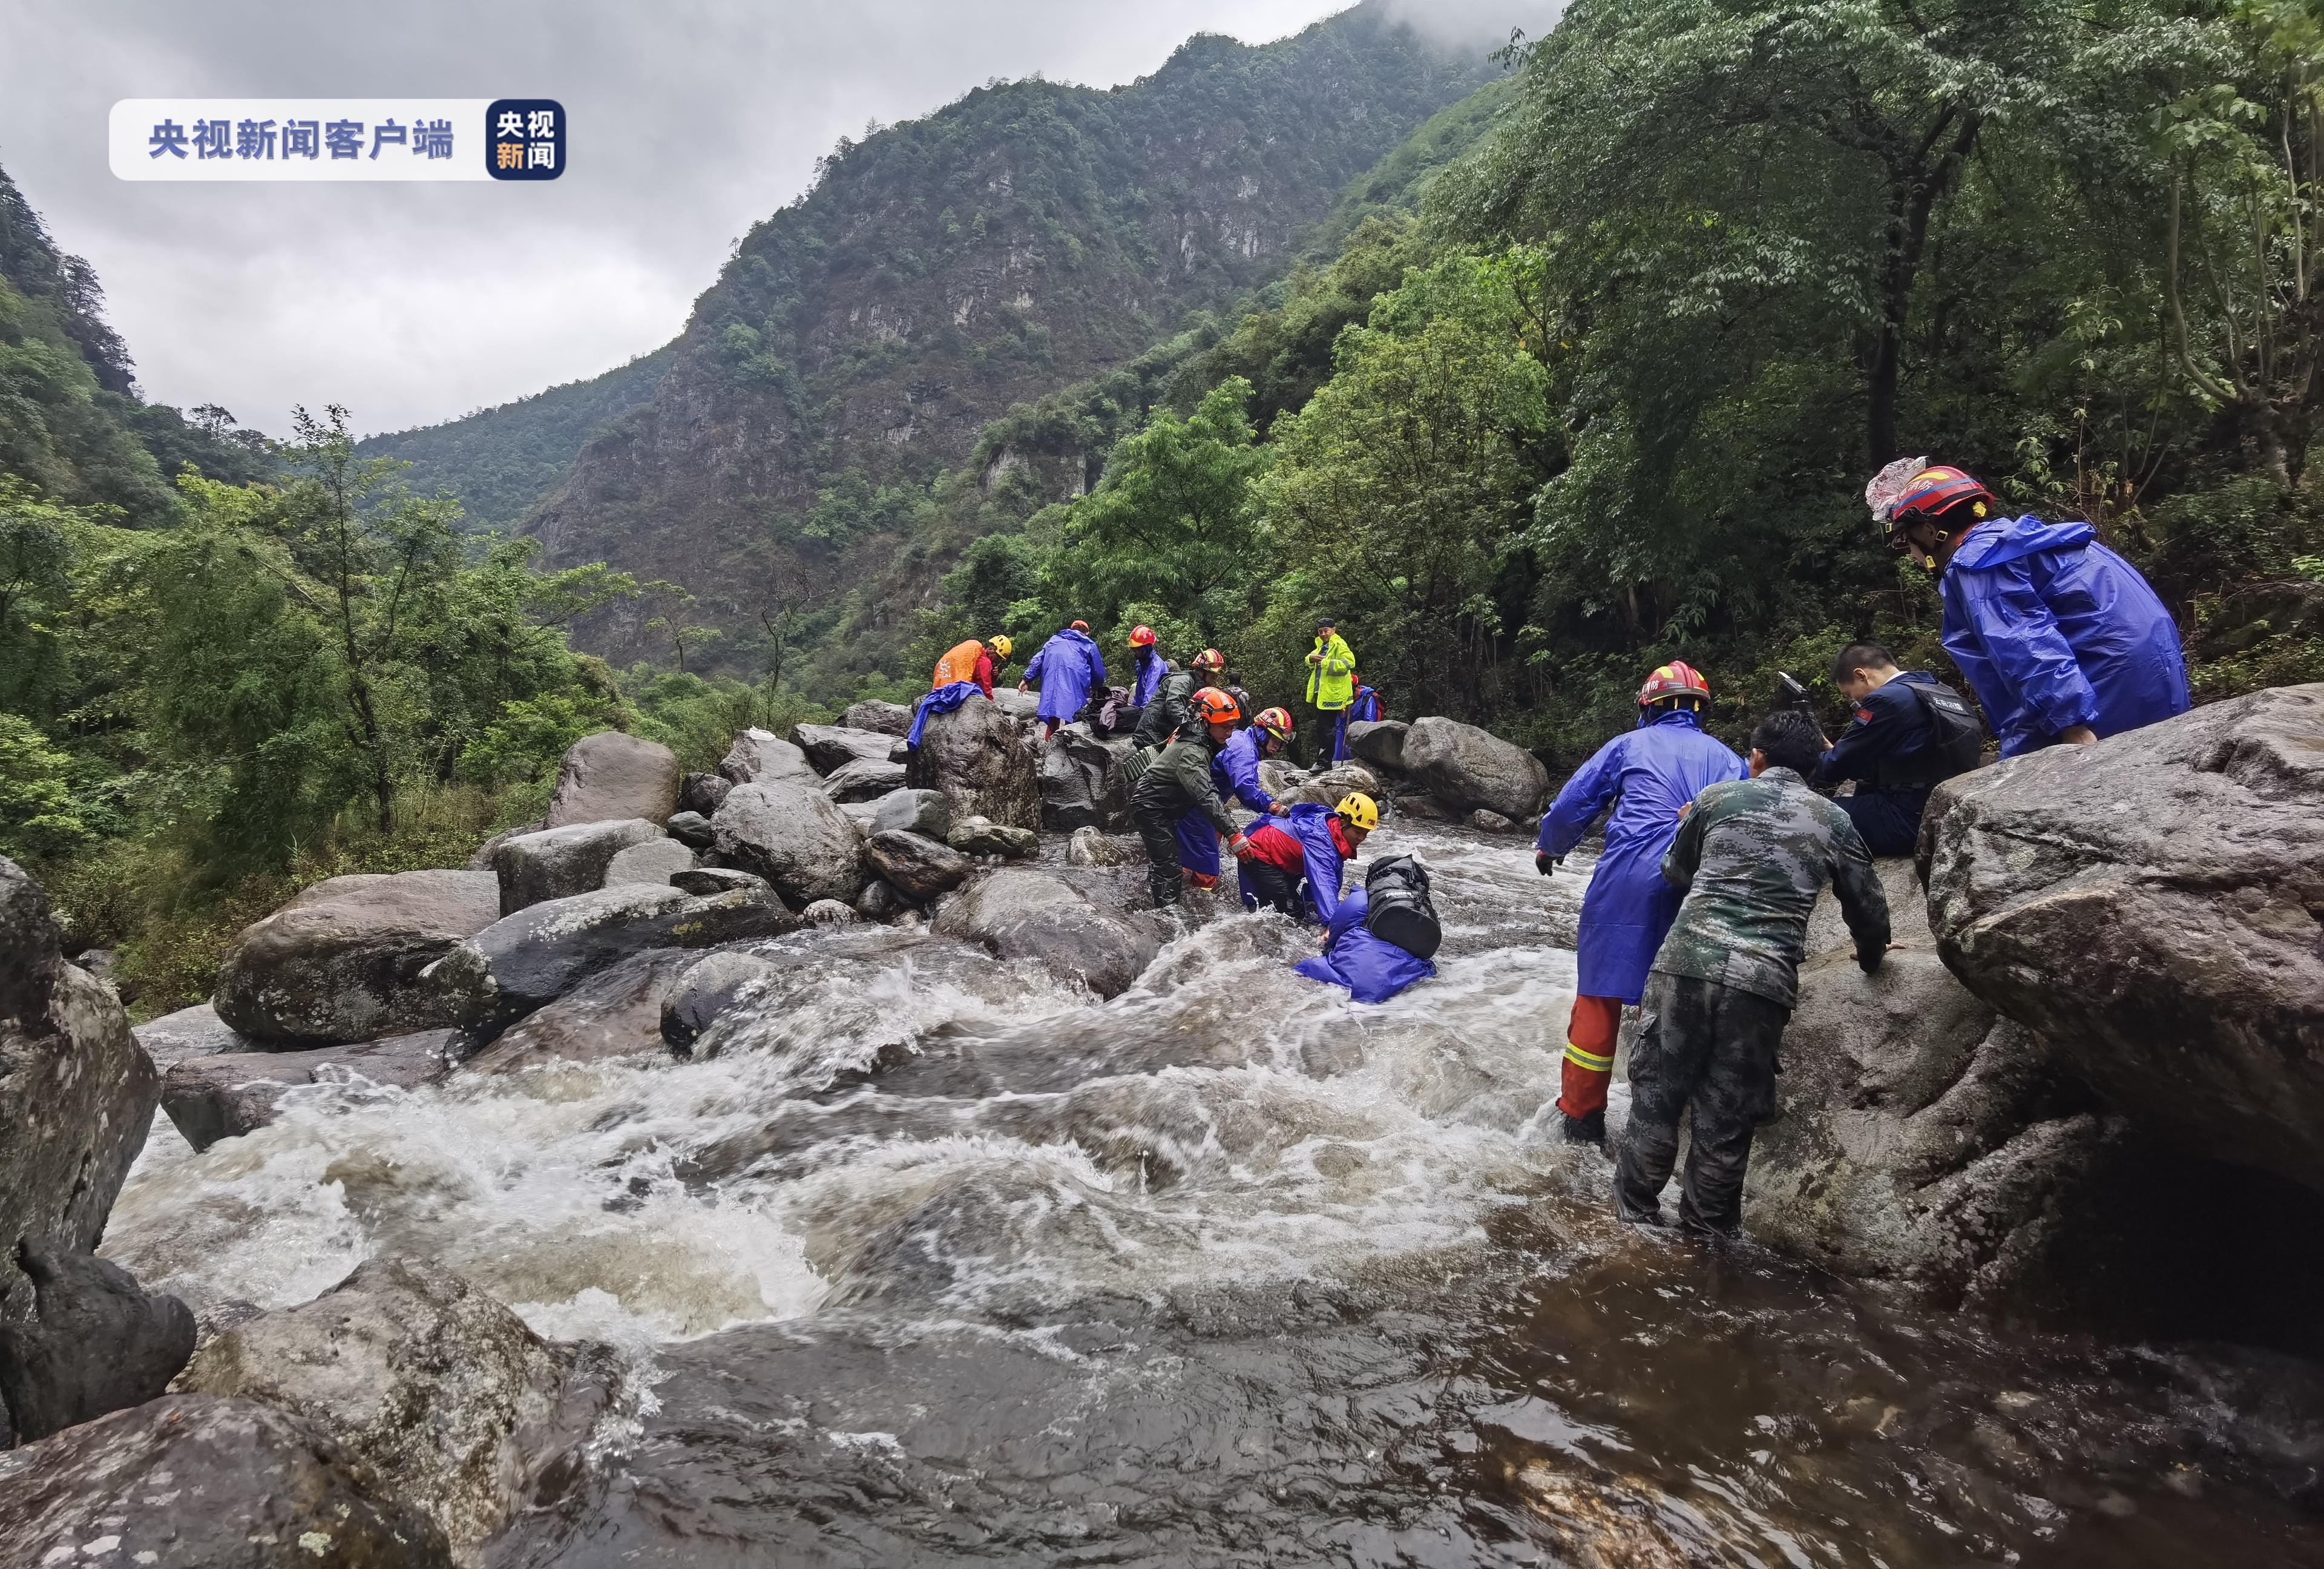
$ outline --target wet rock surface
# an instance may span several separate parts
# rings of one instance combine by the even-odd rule
[[[336,1442],[400,1496],[426,1512],[461,1558],[470,1554],[540,1491],[575,1470],[570,1452],[584,1441],[619,1389],[613,1362],[602,1348],[558,1345],[541,1339],[512,1312],[439,1266],[392,1260],[367,1261],[337,1287],[303,1306],[264,1315],[223,1333],[205,1345],[183,1376],[187,1389],[221,1400],[253,1401],[290,1416]]]
[[[1384,720],[1374,722],[1356,721],[1350,724],[1347,730],[1349,749],[1357,759],[1396,772],[1404,771],[1403,743],[1410,727],[1406,722]]]
[[[673,837],[659,837],[641,842],[617,854],[607,864],[602,886],[614,886],[632,883],[671,883],[676,877],[697,869],[697,858],[691,849]]]
[[[824,779],[824,792],[836,802],[872,802],[906,787],[906,766],[882,759],[875,760],[856,760],[846,762]]]
[[[1079,867],[1111,867],[1125,863],[1129,857],[1123,846],[1094,826],[1085,826],[1074,831],[1066,850],[1068,863]]]
[[[1012,717],[998,702],[987,700],[976,694],[953,712],[932,716],[923,732],[922,745],[910,755],[905,783],[912,788],[933,789],[945,795],[956,824],[966,817],[982,817],[1004,826],[1033,831],[1041,826],[1040,749],[1029,706],[1024,718]]]
[[[300,1420],[254,1401],[177,1393],[122,1411],[0,1457],[0,1567],[23,1569],[72,1563],[222,1566],[252,1569],[447,1569],[454,1564],[441,1531],[425,1514],[393,1499],[348,1451]]]
[[[501,882],[492,872],[420,871],[390,875],[337,877],[317,884],[241,934],[220,971],[214,1003],[222,1020],[244,1034],[271,1043],[318,1044],[355,1042],[455,1024],[439,995],[414,983],[421,971],[500,918]]]
[[[1028,869],[1005,868],[976,880],[947,903],[933,925],[936,934],[978,944],[999,958],[1036,960],[1058,980],[1082,983],[1100,996],[1111,998],[1128,989],[1155,955],[1159,945],[1150,932],[1128,918],[1106,914],[1081,891],[1054,875]]]
[[[1040,762],[1041,826],[1055,832],[1071,832],[1085,827],[1120,832],[1130,826],[1128,782],[1122,766],[1133,748],[1129,736],[1099,738],[1087,723],[1075,723],[1062,727],[1043,747]]]
[[[678,1056],[690,1056],[697,1042],[719,1019],[765,991],[778,968],[767,959],[747,952],[716,953],[694,960],[674,983],[659,1012],[659,1037]]]
[[[315,1084],[364,1082],[408,1090],[443,1078],[466,1043],[458,1030],[438,1029],[357,1044],[290,1050],[233,1053],[181,1058],[171,1064],[163,1076],[161,1104],[181,1136],[198,1150],[272,1123],[285,1094]]]
[[[878,700],[864,700],[850,706],[841,715],[841,725],[851,729],[875,731],[895,738],[908,734],[913,711],[908,706]]]
[[[679,815],[689,813],[706,818],[714,814],[733,787],[733,781],[716,772],[696,772],[683,775],[678,800]],[[674,835],[678,832],[674,821],[669,825]]]
[[[543,825],[551,829],[586,822],[641,818],[659,824],[677,810],[681,775],[676,756],[661,744],[616,732],[605,732],[582,738],[565,752]]]
[[[688,809],[674,814],[664,826],[673,839],[691,849],[698,851],[710,849],[714,842],[715,832],[708,816],[699,810]],[[722,803],[728,789],[722,789],[717,796],[718,802]]]
[[[164,1070],[181,1058],[263,1050],[262,1045],[231,1028],[218,1018],[213,1004],[205,1001],[134,1027],[133,1033],[158,1069]]]
[[[844,725],[800,725],[794,729],[791,738],[819,773],[829,776],[854,761],[886,763],[898,736],[894,734]]]
[[[932,838],[903,830],[887,830],[873,834],[866,844],[864,854],[873,871],[912,902],[924,904],[962,884],[974,868],[969,857]]]
[[[34,1310],[23,1319],[0,1318],[0,1398],[21,1441],[33,1440],[161,1396],[195,1350],[196,1326],[191,1311],[173,1296],[146,1294],[125,1269],[84,1252],[54,1252],[29,1243],[19,1247],[16,1260],[34,1289]]]
[[[776,781],[813,782],[817,775],[801,749],[765,730],[751,728],[737,735],[718,768],[719,774],[733,785]]]
[[[635,818],[586,821],[500,841],[492,854],[492,868],[499,881],[499,913],[504,916],[540,902],[591,891],[606,885],[608,868],[622,851],[664,838],[657,822]]]
[[[1463,814],[1481,808],[1518,821],[1539,812],[1550,791],[1546,769],[1527,752],[1480,728],[1438,715],[1413,720],[1403,738],[1400,752],[1401,768],[1426,792]]]
[[[493,1074],[512,1072],[553,1062],[591,1062],[654,1051],[661,1046],[660,1024],[664,1002],[681,974],[698,960],[696,953],[669,947],[637,954],[581,982],[576,987],[519,1022],[462,1066],[466,1074]]]
[[[901,789],[879,798],[870,822],[871,831],[901,830],[921,835],[943,842],[947,840],[952,824],[949,802],[941,792],[927,789]]]
[[[1923,834],[1932,922],[1946,964],[1989,1004],[2037,1029],[2113,1105],[2143,1128],[2218,1159],[2262,1168],[2324,1191],[2324,685],[2276,689],[2217,704],[2085,748],[2061,747],[2014,759],[1951,781],[1933,797]]]
[[[714,821],[715,853],[726,862],[764,877],[786,900],[799,905],[825,898],[853,901],[863,886],[859,835],[836,805],[815,787],[788,782],[745,784],[732,793]]]
[[[981,817],[971,817],[955,820],[946,840],[953,849],[973,856],[998,856],[1012,859],[1028,859],[1038,854],[1039,848],[1038,835],[1030,830],[1006,826]]]

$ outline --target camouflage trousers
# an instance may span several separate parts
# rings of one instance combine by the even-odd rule
[[[1624,1220],[1660,1223],[1660,1196],[1676,1161],[1681,1117],[1690,1117],[1690,1141],[1682,1185],[1680,1221],[1690,1228],[1724,1233],[1739,1229],[1742,1190],[1756,1127],[1775,1111],[1777,1053],[1791,1010],[1766,998],[1715,983],[1655,971],[1650,975],[1628,1063],[1632,1111],[1617,1155],[1616,1202]]]

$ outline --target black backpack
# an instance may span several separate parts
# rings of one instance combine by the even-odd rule
[[[1984,734],[1980,721],[1960,693],[1941,682],[1908,682],[1929,724],[1929,742],[1920,755],[1908,761],[1899,771],[1907,776],[1898,781],[1909,789],[1933,785],[1977,768],[1981,763]]]
[[[1383,860],[1371,868],[1366,879],[1368,903],[1366,928],[1373,935],[1424,960],[1431,958],[1442,944],[1442,928],[1429,895],[1429,877],[1424,866],[1411,855],[1398,855]]]

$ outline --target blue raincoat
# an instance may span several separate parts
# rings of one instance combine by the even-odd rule
[[[1342,903],[1341,888],[1345,861],[1331,831],[1332,811],[1312,802],[1293,805],[1286,816],[1263,820],[1296,839],[1302,847],[1305,871],[1302,890],[1306,905],[1316,921],[1328,925],[1337,914]],[[1258,908],[1258,893],[1249,881],[1247,870],[1239,873],[1239,884],[1247,908]],[[1263,825],[1255,821],[1246,831],[1254,830]]]
[[[1351,722],[1378,722],[1380,715],[1380,706],[1376,690],[1366,684],[1356,688],[1351,705],[1340,712],[1334,729],[1331,761],[1335,763],[1344,762],[1349,759],[1348,727]]]
[[[1130,706],[1141,708],[1152,700],[1169,669],[1168,661],[1151,647],[1141,647],[1134,659]]]
[[[1328,946],[1321,955],[1302,960],[1295,967],[1296,973],[1309,979],[1346,988],[1357,1002],[1383,1003],[1422,980],[1435,976],[1434,965],[1369,932],[1364,924],[1369,909],[1368,893],[1359,889],[1347,894],[1330,921]]]
[[[1941,641],[1973,689],[2006,758],[2052,744],[2067,728],[2086,725],[2102,738],[2187,712],[2191,702],[2176,623],[2136,568],[2100,542],[2088,522],[2049,524],[2029,516],[1987,521],[1971,531],[1943,571]]]
[[[1213,757],[1212,774],[1222,800],[1231,803],[1239,798],[1247,808],[1265,814],[1272,808],[1273,799],[1258,780],[1258,731],[1254,728],[1239,731]],[[1221,873],[1222,863],[1216,830],[1205,815],[1197,809],[1182,817],[1175,829],[1183,866],[1187,870],[1215,877]]]
[[[1093,690],[1104,690],[1109,679],[1102,652],[1088,634],[1067,628],[1054,634],[1027,666],[1021,680],[1040,686],[1038,718],[1062,725],[1073,721],[1086,704]]]
[[[933,715],[955,710],[963,705],[970,696],[980,695],[980,688],[972,681],[959,681],[936,688],[918,700],[914,719],[907,738],[908,748],[915,750],[920,745],[927,723]]]
[[[1563,857],[1584,836],[1590,824],[1610,801],[1615,807],[1605,829],[1605,849],[1591,875],[1580,916],[1577,991],[1582,994],[1638,1002],[1652,962],[1679,909],[1684,892],[1667,884],[1661,876],[1661,859],[1676,836],[1682,809],[1710,784],[1748,777],[1747,764],[1727,746],[1702,733],[1697,715],[1682,710],[1666,713],[1609,742],[1568,780],[1542,820],[1537,847],[1553,857]]]

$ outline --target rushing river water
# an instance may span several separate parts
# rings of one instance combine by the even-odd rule
[[[1180,937],[1130,993],[1110,1003],[912,931],[843,928],[760,946],[795,963],[706,1057],[557,1066],[410,1094],[356,1086],[302,1090],[277,1124],[193,1156],[163,1121],[114,1214],[106,1252],[208,1311],[307,1301],[370,1255],[421,1254],[452,1264],[549,1334],[610,1339],[634,1359],[642,1397],[586,1492],[519,1526],[494,1561],[556,1564],[1325,1564],[2324,1565],[2324,1384],[2307,1362],[2235,1348],[2137,1347],[2026,1334],[1916,1306],[1762,1252],[1625,1230],[1609,1218],[1605,1160],[1555,1141],[1553,1109],[1579,878],[1542,882],[1516,843],[1416,827],[1375,838],[1429,861],[1449,929],[1439,979],[1380,1009],[1360,1008],[1289,973],[1307,940],[1276,918],[1222,918]]]

